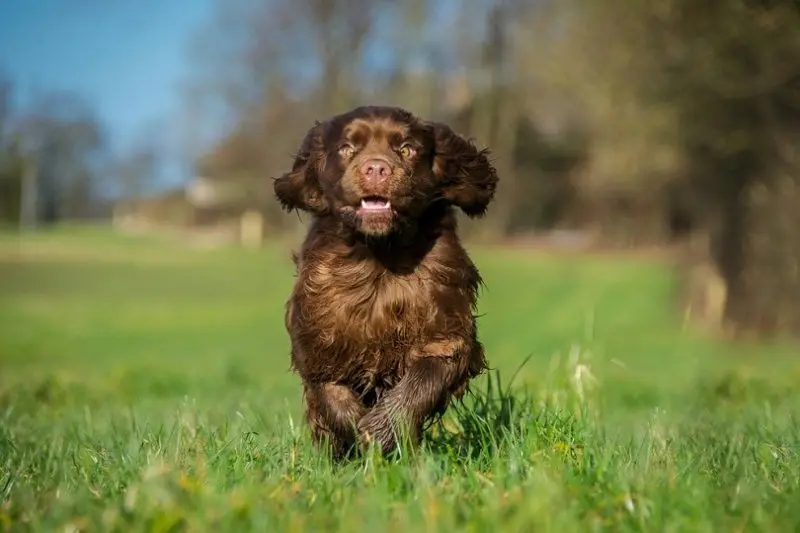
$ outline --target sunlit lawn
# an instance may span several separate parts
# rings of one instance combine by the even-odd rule
[[[518,250],[472,249],[487,285],[481,300],[480,334],[495,372],[475,383],[475,396],[432,429],[420,453],[387,459],[370,457],[337,467],[309,446],[301,415],[299,382],[288,370],[288,344],[283,325],[283,305],[293,279],[288,247],[276,244],[261,251],[190,249],[166,240],[120,238],[103,229],[68,229],[21,238],[5,232],[0,243],[0,530],[95,531],[549,531],[627,530],[656,531],[794,530],[800,525],[799,430],[793,416],[800,406],[798,348],[788,344],[733,346],[685,329],[672,300],[670,267],[648,260],[552,256]]]

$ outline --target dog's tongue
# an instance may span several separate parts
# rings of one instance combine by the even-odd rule
[[[387,200],[377,199],[362,199],[361,204],[362,209],[375,210],[384,210],[389,208],[390,204]]]

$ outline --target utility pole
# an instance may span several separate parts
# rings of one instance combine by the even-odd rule
[[[20,205],[20,228],[35,228],[37,220],[38,194],[38,167],[35,155],[26,162],[22,178]]]
[[[21,133],[21,146],[24,163],[24,167],[20,192],[20,230],[27,228],[34,229],[37,225],[39,217],[40,167],[40,156],[43,145],[43,131],[34,116],[28,116],[23,122]],[[31,87],[32,101],[38,101],[41,92],[35,82]]]
[[[39,185],[39,154],[41,143],[37,141],[31,141],[30,136],[23,139],[25,165],[22,179],[20,195],[20,229],[28,228],[33,229],[36,227],[38,221]]]

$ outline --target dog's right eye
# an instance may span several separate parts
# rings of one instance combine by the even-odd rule
[[[349,158],[353,156],[355,152],[355,148],[351,145],[349,144],[345,144],[341,146],[340,146],[338,150],[339,154],[345,158]]]

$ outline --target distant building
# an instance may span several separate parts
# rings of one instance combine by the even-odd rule
[[[210,208],[219,207],[225,204],[239,202],[245,200],[246,192],[238,183],[234,183],[209,178],[201,176],[197,176],[184,187],[187,201],[196,207],[201,208]]]

